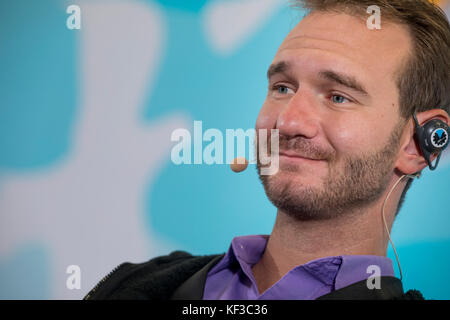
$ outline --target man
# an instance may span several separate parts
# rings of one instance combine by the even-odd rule
[[[434,119],[449,124],[450,100],[450,26],[442,10],[425,0],[339,0],[304,0],[300,4],[311,11],[289,34],[281,45],[268,72],[269,85],[267,97],[256,122],[256,129],[279,129],[279,171],[273,175],[260,177],[268,197],[278,210],[275,225],[270,236],[235,237],[227,254],[196,257],[180,251],[139,264],[122,264],[87,295],[88,299],[357,299],[422,299],[418,291],[403,292],[401,281],[395,277],[392,262],[386,255],[389,238],[387,225],[391,227],[411,180],[404,178],[420,172],[437,156],[436,152],[427,160],[416,139],[414,115],[420,125]],[[381,21],[379,27],[369,28],[367,8],[374,5],[380,9]],[[366,280],[374,269],[381,278],[371,284]]]

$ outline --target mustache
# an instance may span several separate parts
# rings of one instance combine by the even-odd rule
[[[289,137],[285,135],[279,134],[279,152],[282,153],[287,152],[306,158],[318,160],[333,160],[335,156],[335,152],[332,150],[325,149],[319,146],[315,143],[308,139],[301,136],[293,137]]]
[[[291,138],[280,134],[279,137],[279,147],[280,153],[289,151],[303,157],[312,159],[321,160],[331,160],[334,156],[334,152],[329,151],[322,148],[318,146],[310,140],[306,138],[300,136]]]

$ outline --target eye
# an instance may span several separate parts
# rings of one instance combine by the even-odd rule
[[[275,85],[272,90],[273,90],[275,94],[284,95],[291,94],[295,92],[290,88],[284,85]]]
[[[346,102],[350,102],[350,100],[340,95],[335,94],[331,96],[332,102],[337,104],[341,104]]]
[[[284,86],[279,86],[277,91],[279,92],[277,93],[283,94],[287,94],[289,92],[289,88],[288,88]]]

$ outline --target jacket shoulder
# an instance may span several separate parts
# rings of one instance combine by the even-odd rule
[[[415,289],[410,289],[412,290],[409,290],[401,296],[395,299],[396,300],[425,300],[425,299],[420,291]]]
[[[142,263],[134,263],[126,262],[121,264],[114,269],[99,282],[84,298],[85,300],[128,299],[138,300],[143,299],[158,299],[163,300],[168,299],[173,291],[184,281],[212,259],[218,255],[195,256],[185,251],[174,251],[168,255],[159,256]]]
[[[382,276],[380,279],[380,289],[369,289],[367,285],[367,280],[363,280],[352,284],[346,287],[334,291],[318,298],[318,300],[425,300],[419,290],[409,290],[405,294],[401,280],[395,277],[389,276]]]

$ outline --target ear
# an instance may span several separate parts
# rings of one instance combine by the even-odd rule
[[[415,125],[414,121],[411,117],[405,126],[401,139],[399,152],[395,167],[404,174],[413,174],[422,171],[428,164],[423,155],[416,137],[415,134]],[[449,125],[450,119],[448,113],[441,109],[434,109],[423,112],[417,114],[417,119],[420,125],[422,125],[432,119],[440,119]],[[430,159],[432,163],[437,158],[438,154],[433,154]]]

